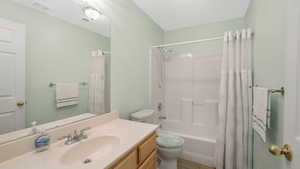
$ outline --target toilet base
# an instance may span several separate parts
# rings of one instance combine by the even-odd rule
[[[159,169],[177,169],[177,159],[172,159],[174,160],[162,160],[159,166]]]

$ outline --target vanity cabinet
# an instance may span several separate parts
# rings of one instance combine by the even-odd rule
[[[138,146],[139,164],[140,165],[147,159],[156,148],[156,136],[157,135],[153,134],[152,135]]]
[[[157,134],[153,133],[152,134],[140,143],[134,148],[124,157],[114,165],[111,169],[156,169],[157,161],[156,139],[156,135]]]
[[[157,159],[157,155],[156,150],[149,156],[149,159],[148,157],[144,163],[142,163],[142,165],[137,169],[156,169],[157,162],[156,164]]]
[[[137,150],[132,151],[134,152],[129,153],[129,155],[128,155],[122,160],[121,161],[116,167],[113,168],[115,169],[136,169],[138,166],[138,157],[137,159],[138,155]]]

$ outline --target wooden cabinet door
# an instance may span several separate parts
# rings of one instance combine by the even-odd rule
[[[137,158],[138,158],[137,150],[134,151],[128,155],[118,164],[112,169],[137,169],[138,167],[138,162]]]
[[[143,143],[139,146],[138,145],[139,159],[139,165],[141,165],[150,155],[156,148],[156,135],[154,134],[152,135]]]
[[[138,169],[156,169],[157,167],[157,154],[155,150],[146,160]]]

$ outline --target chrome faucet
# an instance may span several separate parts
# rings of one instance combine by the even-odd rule
[[[165,116],[159,116],[158,119],[161,120],[166,120],[168,118]]]
[[[64,144],[66,145],[70,145],[76,143],[76,142],[80,142],[81,140],[89,138],[88,137],[88,135],[84,132],[91,129],[90,127],[86,127],[88,128],[81,129],[79,133],[78,130],[75,129],[73,132],[73,134],[69,134],[60,138],[59,140],[64,140],[64,139],[66,140]]]

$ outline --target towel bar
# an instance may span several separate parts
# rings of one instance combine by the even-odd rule
[[[57,85],[56,84],[51,82],[49,83],[49,87],[53,87]],[[89,83],[85,82],[80,82],[79,84],[83,86],[85,86]]]
[[[281,89],[270,89],[271,93],[280,93],[283,97],[285,93],[285,88],[283,87],[279,88]],[[260,87],[257,85],[255,85],[255,87]],[[252,88],[251,86],[250,88]]]
[[[285,89],[286,88],[282,87],[279,89],[271,89],[271,93],[280,93],[282,95],[286,94],[285,93]]]

